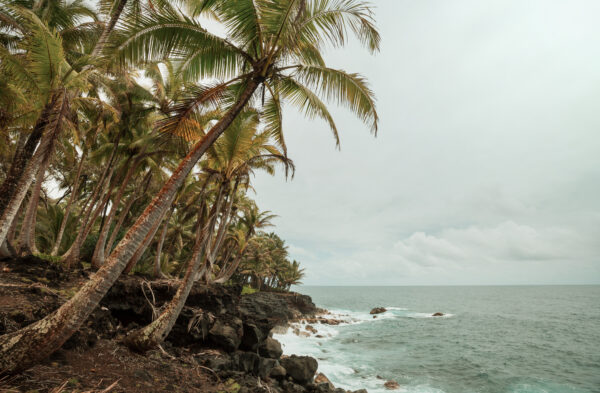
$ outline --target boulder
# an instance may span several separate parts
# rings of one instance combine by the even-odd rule
[[[229,352],[235,351],[240,346],[242,333],[241,321],[235,320],[230,323],[227,323],[219,319],[217,319],[209,332],[209,339],[217,345]]]
[[[317,330],[311,325],[306,325],[305,327],[305,331],[306,330],[314,334],[317,334]]]
[[[262,342],[258,348],[259,354],[264,357],[276,359],[280,358],[283,352],[280,343],[276,340],[270,337]]]
[[[276,359],[260,358],[258,364],[257,372],[258,376],[264,379],[270,376],[271,372],[275,367],[279,366],[279,362]]]
[[[397,381],[391,380],[384,382],[384,387],[389,390],[394,390],[399,389],[400,386]]]
[[[325,384],[331,388],[332,389],[336,388],[334,386],[328,378],[322,373],[318,373],[314,380],[314,383],[318,385]]]
[[[237,370],[243,371],[247,373],[256,374],[259,369],[260,363],[260,357],[256,353],[250,352],[236,352],[234,355],[234,362],[237,363]]]
[[[241,340],[240,349],[251,351],[256,351],[265,338],[266,337],[261,329],[254,323],[244,323],[243,328],[243,335]]]
[[[284,367],[282,367],[279,363],[278,365],[272,368],[269,375],[272,378],[279,380],[284,379],[287,373],[287,372]]]
[[[292,355],[292,356],[281,359],[280,363],[286,370],[288,376],[292,377],[293,380],[300,384],[304,384],[312,382],[319,364],[316,359],[306,356],[300,356]]]
[[[434,317],[438,317],[446,315],[445,314],[441,312],[437,312],[431,315]]]
[[[370,314],[379,314],[383,313],[387,311],[387,309],[383,307],[374,307],[370,312]]]

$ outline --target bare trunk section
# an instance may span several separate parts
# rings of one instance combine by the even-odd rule
[[[35,229],[37,218],[37,210],[45,174],[51,162],[52,155],[54,154],[55,143],[52,143],[52,145],[45,154],[40,165],[38,172],[35,179],[35,183],[29,200],[19,236],[19,255],[33,254],[37,254],[38,252],[35,241]]]
[[[156,256],[155,257],[153,273],[154,277],[159,278],[164,278],[165,276],[161,268],[161,258],[162,248],[165,240],[169,225],[170,220],[173,213],[175,209],[172,206],[167,215],[166,215],[157,246]]]
[[[84,162],[86,155],[86,151],[84,151],[80,160],[77,171],[67,204],[65,207],[65,209],[59,230],[56,238],[55,243],[51,251],[51,255],[54,256],[58,255],[58,254],[62,241],[70,213],[76,199],[80,184],[82,171]]]
[[[103,264],[105,257],[104,253],[109,231],[118,210],[121,199],[138,165],[139,161],[136,161],[127,171],[117,192],[112,201],[111,209],[102,226],[92,259],[92,266],[99,267]],[[128,166],[129,160],[124,164]]]
[[[112,184],[98,205],[94,208],[96,201],[92,200],[89,207],[86,212],[82,221],[81,226],[75,240],[67,252],[62,256],[61,260],[65,263],[67,267],[70,267],[79,261],[81,247],[89,234],[94,223],[108,202],[114,186]],[[112,168],[107,181],[110,184],[112,176],[114,172],[114,168]]]
[[[41,320],[15,332],[0,336],[0,374],[11,374],[28,368],[42,360],[61,347],[66,340],[80,327],[121,274],[126,264],[151,228],[169,206],[177,190],[196,163],[217,138],[223,133],[248,102],[262,80],[252,78],[247,81],[247,85],[237,101],[228,111],[194,147],[181,162],[170,178],[107,259],[105,263],[73,297],[57,310]]]
[[[142,243],[135,252],[131,258],[128,262],[123,272],[124,276],[125,275],[129,274],[137,264],[142,257],[154,238],[158,229],[163,218],[162,214],[154,224],[144,239]]]
[[[117,7],[111,16],[108,23],[105,27],[92,52],[90,57],[95,57],[101,55],[105,47],[109,37],[120,17],[125,6],[126,6],[127,0],[119,0]]]

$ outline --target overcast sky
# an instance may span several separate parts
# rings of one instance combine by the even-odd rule
[[[381,120],[378,138],[373,137],[365,126],[344,109],[333,109],[341,134],[341,151],[337,151],[326,124],[306,120],[291,108],[285,112],[285,128],[289,153],[297,167],[296,177],[287,183],[281,174],[275,177],[259,174],[255,181],[258,205],[279,215],[275,229],[288,243],[291,256],[300,261],[306,270],[305,285],[415,285],[600,283],[600,40],[600,1],[376,0],[376,19],[383,39],[381,53],[373,57],[357,45],[327,53],[326,59],[331,66],[366,75],[376,93]]]

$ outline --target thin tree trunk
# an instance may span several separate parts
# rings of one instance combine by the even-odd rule
[[[63,236],[66,229],[67,222],[70,215],[71,210],[77,196],[80,184],[83,165],[86,155],[87,150],[82,153],[82,154],[76,175],[67,204],[65,207],[65,209],[61,223],[55,242],[51,251],[50,255],[54,256],[58,255]]]
[[[95,57],[101,55],[105,47],[109,37],[120,17],[125,6],[126,6],[127,0],[119,0],[119,2],[107,25],[105,27],[92,52],[90,57]]]
[[[128,275],[133,269],[137,264],[144,254],[150,245],[155,236],[162,221],[163,216],[161,216],[155,223],[144,239],[142,243],[135,252],[127,264],[123,272],[124,275]]]
[[[164,223],[159,239],[157,246],[156,256],[155,257],[153,275],[157,278],[164,278],[165,276],[161,268],[161,255],[162,249],[166,235],[168,230],[170,219],[174,211],[174,206],[172,206],[165,218]]]
[[[115,196],[112,201],[111,209],[101,228],[98,240],[96,244],[92,260],[92,266],[99,268],[103,263],[105,258],[104,253],[109,231],[118,210],[121,199],[130,180],[138,165],[139,161],[137,161],[130,167],[128,169]],[[125,164],[127,166],[129,162],[129,158]]]
[[[22,255],[38,253],[35,240],[35,230],[37,218],[37,209],[39,202],[42,186],[46,172],[51,162],[52,157],[54,153],[54,148],[56,144],[53,142],[51,147],[46,153],[43,159],[35,179],[35,184],[33,188],[22,225],[19,237],[19,254]]]
[[[58,309],[44,318],[20,330],[0,336],[0,374],[11,374],[28,368],[42,360],[61,347],[66,340],[80,327],[121,274],[127,263],[152,227],[170,205],[177,190],[191,170],[206,151],[229,126],[245,106],[262,81],[259,77],[248,80],[245,88],[238,100],[228,111],[194,147],[181,162],[168,181],[120,242],[102,266],[82,288],[69,300]]]
[[[81,248],[84,242],[92,228],[94,223],[108,202],[113,189],[114,185],[111,185],[108,191],[95,209],[94,206],[96,203],[93,199],[91,202],[89,208],[85,214],[82,224],[76,237],[75,240],[67,252],[61,257],[61,261],[65,263],[69,269],[74,264],[78,262]],[[108,178],[108,183],[110,184],[114,168],[112,168]]]

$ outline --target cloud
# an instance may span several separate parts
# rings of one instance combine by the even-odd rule
[[[600,73],[600,28],[595,17],[600,9],[599,1],[585,0],[576,3],[553,0],[535,2],[458,0],[444,3],[393,0],[377,2],[377,22],[383,37],[381,53],[372,58],[356,45],[326,55],[327,65],[366,75],[375,91],[381,120],[378,137],[374,139],[363,125],[346,111],[330,107],[341,135],[341,151],[336,151],[326,124],[308,121],[292,109],[284,108],[284,126],[289,154],[296,164],[296,178],[291,182],[258,174],[255,184],[258,205],[279,215],[276,230],[292,247],[291,253],[307,270],[306,284],[431,284],[600,283],[600,145],[598,112]]]

